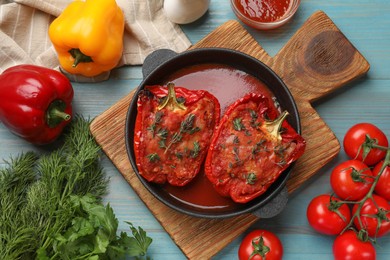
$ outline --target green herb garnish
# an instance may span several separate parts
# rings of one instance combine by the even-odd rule
[[[233,123],[233,128],[237,131],[241,131],[245,129],[245,127],[242,123],[242,118],[236,118],[232,121]]]
[[[157,135],[160,139],[158,143],[160,148],[165,149],[167,148],[166,144],[166,140],[168,136],[168,130],[165,128],[161,128],[163,129],[159,129]]]
[[[163,112],[159,111],[158,110],[155,114],[155,117],[153,123],[148,128],[147,126],[147,130],[151,132],[153,137],[155,136],[155,132],[158,125],[159,123],[160,125],[163,116]]]
[[[262,151],[260,150],[266,150],[266,148],[264,144],[267,141],[264,139],[262,139],[253,146],[251,151],[252,157],[252,158],[256,157],[254,156]]]
[[[192,158],[196,158],[199,154],[201,149],[200,148],[199,142],[197,141],[196,140],[193,144],[194,146],[193,150],[190,151],[190,157]]]
[[[249,109],[250,116],[251,118],[251,122],[255,122],[258,118],[258,115],[256,111],[251,109]]]
[[[200,128],[198,127],[194,127],[194,122],[196,117],[194,114],[190,114],[183,120],[185,121],[181,122],[180,128],[178,132],[176,132],[173,134],[168,146],[166,146],[165,154],[168,151],[172,145],[181,141],[184,133],[187,133],[191,135],[195,133],[196,132],[200,131]]]
[[[157,153],[154,153],[147,155],[147,159],[148,157],[149,161],[153,163],[159,161],[160,159],[159,155]]]
[[[160,148],[165,149],[167,148],[165,141],[165,139],[161,139],[158,143]]]
[[[256,122],[259,116],[258,115],[256,111],[251,109],[249,111],[251,119],[250,121],[250,125],[254,128],[257,129],[261,124],[260,122]]]
[[[241,160],[239,157],[239,151],[238,147],[234,147],[233,149],[233,153],[235,157],[235,161],[238,162],[242,161]]]
[[[181,158],[182,160],[184,156],[182,152],[176,152],[175,154],[177,158],[181,160]]]
[[[256,180],[257,182],[257,177],[255,173],[251,172],[252,173],[248,173],[246,176],[246,183],[251,185],[255,184]]]
[[[167,139],[168,135],[168,130],[166,128],[162,128],[158,130],[157,135],[160,139],[165,139],[163,140]]]
[[[89,130],[90,121],[76,116],[66,132],[63,145],[54,151],[40,156],[32,151],[24,153],[6,163],[6,167],[0,170],[0,259],[119,259],[127,256],[140,256],[146,254],[146,250],[152,241],[140,227],[138,231],[129,223],[133,236],[129,236],[124,232],[117,235],[118,222],[110,205],[103,206],[102,198],[106,193],[109,181],[100,164],[101,150],[93,138]]]

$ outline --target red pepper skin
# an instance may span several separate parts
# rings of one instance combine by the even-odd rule
[[[72,114],[72,103],[74,92],[71,83],[64,75],[57,71],[47,68],[34,65],[26,65],[19,65],[6,69],[0,76],[0,121],[13,133],[33,144],[42,145],[53,142],[61,133],[63,129],[70,121]]]
[[[138,171],[147,181],[162,184],[168,183],[174,186],[183,186],[189,183],[199,172],[205,158],[211,139],[214,130],[219,121],[220,113],[220,106],[219,102],[213,95],[206,91],[200,90],[191,90],[180,87],[174,87],[174,91],[177,98],[171,98],[176,100],[185,98],[184,107],[185,108],[170,104],[162,108],[160,107],[165,97],[169,96],[167,87],[155,85],[156,86],[148,86],[138,95],[137,112],[137,116],[134,131],[134,152]],[[183,132],[177,142],[173,142],[175,134],[179,133],[182,123],[192,115],[195,117],[190,129],[198,129],[193,132]],[[198,145],[199,149],[195,156],[195,141]],[[161,132],[165,132],[166,135],[162,138]]]
[[[264,193],[268,188],[292,162],[296,160],[304,153],[305,141],[287,122],[284,117],[280,117],[279,112],[266,97],[260,94],[250,93],[228,107],[219,124],[211,142],[205,163],[205,173],[215,189],[223,196],[230,197],[237,203],[247,203]]]

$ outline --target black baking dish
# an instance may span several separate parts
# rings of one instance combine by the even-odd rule
[[[263,195],[245,204],[239,204],[236,208],[223,211],[207,210],[190,206],[171,196],[159,185],[147,182],[143,177],[139,175],[135,161],[133,148],[134,126],[137,113],[137,97],[139,92],[147,85],[163,84],[167,76],[187,66],[193,66],[194,64],[213,63],[225,64],[254,76],[266,84],[274,94],[282,108],[289,112],[288,121],[291,126],[300,134],[301,133],[299,116],[295,101],[289,90],[282,80],[268,66],[256,59],[246,54],[231,49],[215,48],[201,48],[183,52],[179,54],[169,50],[159,50],[154,52],[147,57],[142,68],[144,78],[135,92],[127,112],[125,133],[127,154],[135,173],[148,191],[164,204],[182,213],[197,217],[212,218],[224,218],[231,217],[246,213],[252,213],[261,217],[271,217],[277,214],[283,209],[287,202],[288,196],[286,186],[286,182],[289,177],[292,165],[284,172],[279,177],[268,189]]]

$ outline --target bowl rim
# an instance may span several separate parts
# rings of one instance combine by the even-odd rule
[[[301,0],[290,0],[292,1],[290,10],[283,15],[280,19],[270,22],[262,22],[253,20],[244,15],[237,6],[236,3],[237,0],[230,0],[231,6],[235,14],[241,21],[250,26],[257,29],[264,29],[262,30],[273,29],[279,27],[288,22],[295,14],[300,6]]]
[[[206,218],[227,218],[253,212],[266,205],[282,191],[289,177],[293,163],[276,179],[280,181],[276,188],[273,186],[276,181],[267,189],[267,196],[262,198],[260,202],[254,202],[255,200],[231,212],[219,212],[193,211],[176,205],[165,199],[156,191],[155,184],[149,182],[139,174],[135,160],[134,155],[133,139],[134,135],[134,125],[129,122],[133,116],[135,120],[137,112],[137,104],[139,92],[147,85],[154,84],[147,81],[159,70],[164,69],[164,66],[169,66],[181,59],[195,55],[199,55],[206,54],[210,52],[214,52],[218,54],[237,55],[244,59],[248,59],[257,64],[267,71],[280,85],[284,89],[287,96],[291,103],[290,114],[294,114],[294,119],[296,124],[295,129],[301,135],[301,127],[300,118],[295,100],[286,84],[282,80],[269,66],[257,59],[245,53],[232,49],[213,47],[207,48],[199,48],[189,50],[171,55],[165,60],[156,65],[154,69],[150,70],[148,75],[144,75],[144,78],[135,91],[128,108],[125,125],[125,140],[127,155],[134,172],[145,188],[149,192],[162,203],[171,208],[181,213],[195,217]],[[225,64],[234,68],[234,65],[221,62],[215,62]],[[165,50],[158,50],[153,53],[148,55],[150,56],[159,51]],[[202,62],[205,63],[213,63],[211,62]],[[174,71],[178,71],[177,67]],[[129,133],[133,133],[131,137]]]

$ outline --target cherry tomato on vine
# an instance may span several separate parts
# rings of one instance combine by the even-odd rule
[[[346,133],[344,137],[343,143],[344,149],[347,155],[352,159],[356,159],[362,161],[366,164],[370,166],[374,165],[384,158],[387,151],[375,148],[369,149],[370,144],[374,144],[379,145],[384,147],[388,147],[388,140],[386,136],[381,129],[374,125],[369,123],[360,123],[351,127]],[[364,155],[365,157],[363,161]]]
[[[348,230],[342,234],[337,236],[333,244],[333,254],[335,260],[357,259],[362,260],[372,260],[376,259],[376,251],[374,247],[370,241],[362,241],[358,236],[353,230]]]
[[[269,231],[265,230],[258,229],[254,230],[246,235],[241,243],[238,251],[238,255],[240,260],[249,260],[247,259],[256,260],[264,260],[262,259],[271,260],[278,260],[282,259],[283,253],[283,247],[281,242],[279,238],[273,233]]]
[[[372,185],[374,179],[373,174],[369,167],[361,161],[355,160],[348,160],[341,163],[334,168],[331,173],[330,178],[330,183],[333,190],[338,197],[343,200],[347,200],[356,201],[362,199],[368,192]]]
[[[312,228],[320,233],[328,235],[336,235],[340,234],[343,229],[347,226],[351,219],[351,213],[348,205],[341,203],[339,199],[332,196],[328,194],[322,194],[312,199],[307,208],[307,212],[306,213],[308,221]]]
[[[384,169],[375,187],[375,193],[387,200],[390,201],[390,167],[388,164]],[[377,176],[380,172],[381,168],[385,161],[381,161],[376,165],[372,171],[374,176]]]
[[[361,208],[359,214],[359,218],[357,216],[354,220],[354,224],[359,230],[363,227],[367,232],[370,237],[380,237],[390,232],[390,204],[383,198],[379,196],[374,194],[373,197],[373,201],[371,198],[367,199]],[[359,204],[355,204],[352,210],[352,214],[355,214],[358,209]],[[359,221],[360,218],[362,226]]]

